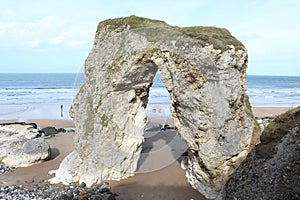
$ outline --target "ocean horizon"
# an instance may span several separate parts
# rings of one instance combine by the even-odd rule
[[[0,73],[0,120],[13,120],[24,121],[30,119],[71,119],[68,112],[74,97],[77,93],[80,87],[84,82],[83,74],[73,73]],[[253,107],[288,107],[292,108],[300,105],[300,76],[281,76],[247,75],[247,93]],[[161,82],[159,73],[155,76],[153,86],[150,88],[149,101],[147,108],[147,114],[165,116],[170,116],[170,111],[169,107],[171,102],[169,95],[163,83]],[[61,114],[61,104],[63,107],[63,117]]]

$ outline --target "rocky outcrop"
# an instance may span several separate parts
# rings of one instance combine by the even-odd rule
[[[188,166],[186,175],[191,185],[209,198],[216,198],[229,174],[236,168],[249,152],[253,144],[258,142],[252,119],[245,113],[247,53],[243,45],[226,30],[212,27],[196,27],[182,28],[170,26],[164,22],[131,16],[132,17],[104,21],[99,24],[95,39],[94,46],[85,63],[85,71],[86,83],[82,86],[73,103],[70,113],[73,117],[76,127],[75,150],[61,163],[60,167],[56,172],[56,177],[49,181],[67,183],[76,181],[84,182],[88,185],[109,179],[117,180],[134,175],[141,150],[146,119],[145,109],[148,101],[149,89],[158,70],[172,100],[171,112],[178,132],[188,145]]]
[[[51,153],[51,150],[49,145],[44,139],[40,138],[36,138],[31,140],[26,141],[22,144],[23,143],[16,144],[16,145],[12,151],[2,160],[2,162],[11,167],[25,167],[42,162],[46,160],[50,157]]]
[[[45,140],[40,138],[35,138],[40,135],[39,131],[36,126],[36,124],[16,123],[10,123],[6,124],[0,124],[0,160],[6,165],[12,167],[24,167],[39,163],[49,158],[50,156],[50,146]]]
[[[0,124],[0,161],[8,154],[13,150],[13,145],[14,143],[18,143],[18,141],[23,141],[35,138],[40,134],[38,131],[36,124],[15,123],[6,123],[4,124]]]
[[[223,199],[295,199],[300,199],[300,181],[299,183],[300,172],[300,106],[283,114],[275,118],[266,128],[263,132],[261,138],[261,143],[256,146],[231,177],[224,188]]]

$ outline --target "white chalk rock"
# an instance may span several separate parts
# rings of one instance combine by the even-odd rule
[[[2,161],[4,163],[8,166],[13,167],[25,167],[33,165],[42,162],[46,160],[50,157],[51,153],[51,149],[49,145],[44,139],[40,138],[36,138],[34,139],[25,141],[20,148],[16,148],[11,151]]]
[[[186,175],[191,185],[209,198],[216,198],[227,178],[240,163],[251,149],[257,137],[252,119],[246,112],[246,83],[247,53],[243,45],[238,41],[225,29],[209,27],[180,28],[171,26],[163,22],[131,16],[127,18],[108,20],[101,22],[96,33],[94,46],[85,63],[85,72],[86,82],[81,88],[74,101],[70,111],[76,125],[75,150],[62,163],[56,173],[56,177],[50,181],[57,182],[84,181],[88,186],[103,180],[118,180],[134,175],[140,154],[146,120],[146,106],[148,102],[149,89],[152,85],[154,77],[159,68],[161,74],[161,78],[170,94],[172,102],[171,110],[175,125],[180,135],[187,143],[189,153]],[[72,167],[73,162],[77,164]]]
[[[40,138],[35,138],[40,134],[38,128],[37,130],[36,124],[16,123],[8,123],[4,124],[0,124],[0,160],[8,166],[13,167],[24,167],[36,164],[42,162],[50,157],[50,153],[51,153],[49,144],[45,140]]]

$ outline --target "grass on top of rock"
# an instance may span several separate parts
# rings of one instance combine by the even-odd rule
[[[298,107],[290,110],[278,116],[272,121],[270,123],[265,129],[262,134],[261,138],[261,142],[263,143],[267,143],[271,140],[280,140],[284,135],[288,133],[288,132],[291,128],[292,127],[300,126],[300,106]]]
[[[169,25],[163,21],[150,19],[146,18],[139,17],[132,15],[132,16],[121,18],[110,19],[100,22],[98,26],[98,29],[102,27],[108,26],[109,29],[114,29],[120,27],[124,25],[129,25],[131,29],[138,28],[149,27],[153,26],[157,27],[161,26],[162,27],[168,27]]]
[[[276,150],[276,146],[284,136],[288,134],[291,129],[296,127],[300,125],[300,107],[299,107],[292,109],[278,116],[272,121],[269,124],[263,131],[260,140],[261,138],[261,143],[257,146],[256,147],[256,151],[255,151],[258,158],[264,159],[271,158]]]
[[[104,27],[112,30],[116,29],[125,25],[129,25],[131,29],[140,29],[143,31],[150,31],[152,36],[154,32],[156,35],[160,35],[160,31],[168,30],[169,32],[174,31],[190,37],[194,39],[203,46],[207,44],[213,44],[214,48],[222,50],[222,51],[227,50],[229,45],[233,45],[237,49],[245,49],[244,45],[234,37],[233,37],[227,29],[223,28],[199,26],[191,27],[182,27],[172,26],[163,21],[150,19],[134,16],[131,16],[123,18],[110,19],[100,22],[98,26],[98,30]],[[160,37],[157,38],[160,39]]]
[[[212,27],[206,26],[208,27],[200,26],[195,26],[197,27],[192,27],[176,28],[174,29],[195,39],[201,43],[199,44],[205,45],[206,43],[211,44],[213,44],[214,48],[217,49],[226,50],[228,47],[228,45],[233,45],[237,49],[244,49],[244,45],[234,37],[231,34],[227,29],[223,28]]]

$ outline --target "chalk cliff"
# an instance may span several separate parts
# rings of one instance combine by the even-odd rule
[[[51,182],[61,182],[65,183],[77,181],[91,185],[102,180],[112,179],[117,180],[134,175],[141,150],[146,119],[145,109],[148,101],[149,90],[158,69],[161,73],[161,79],[165,84],[172,101],[171,110],[177,131],[188,144],[188,166],[186,175],[191,185],[209,198],[216,198],[227,178],[246,156],[254,144],[258,142],[258,133],[251,118],[251,110],[246,109],[246,83],[247,53],[243,45],[230,34],[228,30],[212,27],[195,27],[181,28],[168,25],[164,22],[131,16],[131,17],[103,21],[98,25],[93,48],[85,62],[85,74],[86,82],[81,88],[74,101],[70,112],[74,119],[76,127],[75,149],[61,164]]]

